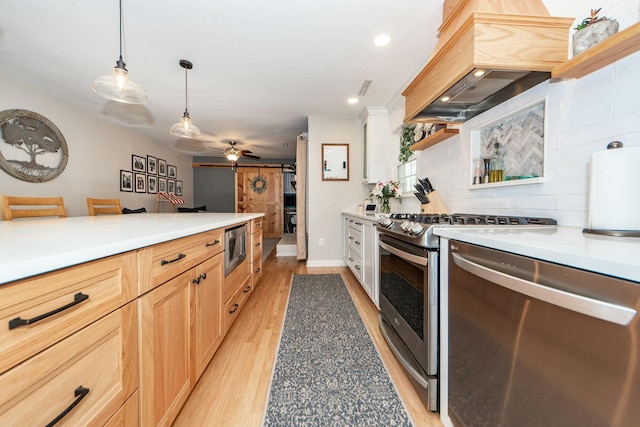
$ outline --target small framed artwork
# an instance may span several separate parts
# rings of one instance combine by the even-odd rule
[[[167,182],[167,191],[170,193],[175,193],[175,186],[176,182],[177,181],[168,179]]]
[[[166,177],[167,175],[167,165],[166,160],[160,159],[158,159],[157,164],[157,170],[158,176],[161,176]]]
[[[133,155],[132,156],[132,170],[135,172],[146,173],[147,168],[146,167],[146,158],[141,156]]]
[[[129,192],[133,192],[133,175],[132,171],[120,170],[120,191]]]
[[[158,178],[158,191],[161,192],[166,192],[167,190],[167,179],[165,178]]]
[[[137,193],[146,193],[146,175],[141,173],[135,173],[134,175],[135,191]]]
[[[168,165],[167,168],[167,177],[171,179],[176,179],[177,177],[177,167],[172,165]]]
[[[147,178],[147,193],[152,194],[157,194],[158,192],[158,177],[153,175],[148,175]]]
[[[322,180],[345,181],[349,180],[349,144],[322,144]]]
[[[158,161],[156,157],[151,156],[147,155],[147,173],[153,175],[157,175],[157,163]]]
[[[176,195],[181,196],[183,195],[183,181],[179,180],[176,180],[176,184],[175,193]]]

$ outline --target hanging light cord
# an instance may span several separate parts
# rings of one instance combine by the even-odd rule
[[[119,4],[120,14],[119,13],[120,23],[119,37],[120,43],[120,52],[119,59],[117,62],[117,68],[121,68],[125,70],[126,72],[126,65],[123,60],[123,54],[122,56],[123,48],[123,19],[122,4],[122,0],[119,0]]]
[[[188,70],[185,66],[185,114],[189,115],[188,114],[188,80],[187,76]]]

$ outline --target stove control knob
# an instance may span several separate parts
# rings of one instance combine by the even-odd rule
[[[411,228],[411,232],[412,232],[415,234],[419,234],[423,229],[423,228],[420,224],[416,223],[415,222]]]
[[[393,223],[390,219],[385,217],[386,218],[380,218],[378,223],[382,226],[386,228],[390,228],[390,227]]]

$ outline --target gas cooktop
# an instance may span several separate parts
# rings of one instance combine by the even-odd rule
[[[505,216],[455,213],[456,214],[394,214],[379,217],[377,227],[380,234],[387,234],[421,247],[438,247],[438,238],[432,235],[431,229],[437,225],[463,226],[468,225],[511,226],[552,226],[557,225],[557,221],[550,218],[543,218],[512,216]]]

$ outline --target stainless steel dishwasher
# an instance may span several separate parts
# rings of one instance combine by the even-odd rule
[[[640,322],[636,312],[640,309],[640,283],[628,281],[452,240],[449,247],[448,368],[448,408],[444,408],[455,426],[599,426],[640,426]]]

